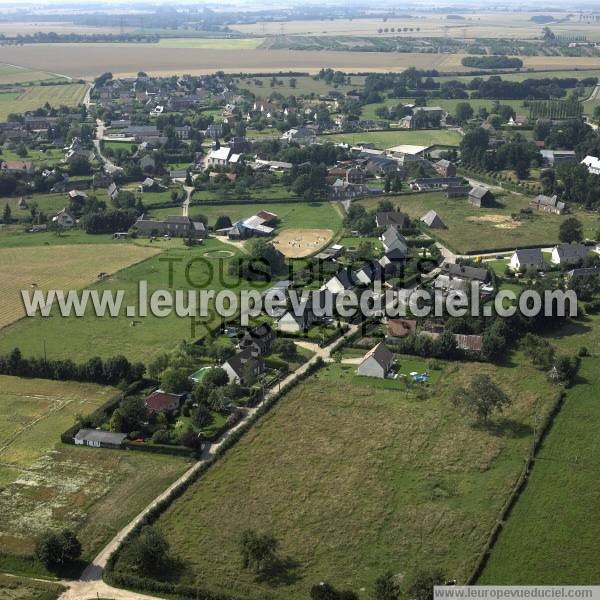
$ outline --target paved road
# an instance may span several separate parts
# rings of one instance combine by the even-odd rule
[[[105,125],[103,121],[97,118],[96,123],[96,131],[95,138],[93,142],[96,152],[98,156],[103,163],[106,171],[112,173],[121,169],[116,165],[108,158],[102,153],[101,146],[101,141],[104,137],[105,131]]]
[[[305,372],[319,357],[325,360],[331,360],[331,355],[342,343],[345,338],[355,333],[358,329],[358,325],[351,325],[349,329],[343,336],[324,348],[313,345],[309,345],[316,355],[265,393],[265,400],[256,407],[246,410],[244,417],[238,424],[223,435],[218,442],[207,446],[203,451],[201,459],[186,471],[183,475],[156,498],[115,536],[100,552],[85,570],[78,581],[66,581],[60,582],[69,588],[66,592],[61,595],[59,600],[86,600],[97,597],[119,600],[152,600],[154,597],[118,589],[110,586],[102,581],[103,572],[109,558],[119,547],[124,539],[147,514],[153,508],[164,499],[176,488],[194,476],[207,460],[213,458],[218,450],[234,432],[245,425],[257,411],[261,405],[277,393],[280,388],[294,381],[297,377]],[[306,347],[305,342],[298,342],[301,346]]]

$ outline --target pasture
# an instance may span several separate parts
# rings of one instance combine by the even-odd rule
[[[362,132],[322,136],[320,139],[333,142],[343,142],[353,145],[357,145],[363,142],[372,144],[379,149],[384,149],[403,144],[408,144],[429,146],[436,145],[458,146],[461,137],[458,131],[445,129],[438,129],[434,130],[412,130],[382,131]]]
[[[600,450],[597,429],[600,412],[599,396],[600,378],[597,367],[597,357],[600,350],[600,318],[596,316],[579,318],[566,326],[549,341],[562,351],[574,353],[583,345],[587,346],[592,356],[584,358],[574,386],[568,390],[565,402],[540,450],[527,486],[510,515],[493,550],[489,561],[478,583],[483,584],[498,584],[543,583],[548,585],[569,584],[598,584],[599,574],[597,566],[598,538],[600,533],[596,517],[600,492],[600,479],[598,475],[598,458]]]
[[[454,199],[447,199],[443,192],[422,193],[385,197],[413,218],[420,218],[431,209],[435,210],[446,225],[448,229],[424,230],[430,235],[434,236],[454,251],[462,253],[475,253],[487,250],[522,248],[530,246],[553,245],[559,242],[559,225],[567,218],[574,215],[583,223],[585,235],[593,239],[600,224],[600,218],[597,213],[581,210],[573,207],[573,215],[555,215],[535,210],[529,219],[521,220],[513,220],[511,215],[528,206],[529,198],[518,194],[507,193],[497,197],[498,205],[493,208],[479,209],[471,205],[466,198]],[[376,208],[379,198],[358,201],[369,209]]]
[[[444,366],[437,383],[430,384],[423,400],[405,395],[401,381],[378,381],[354,376],[354,365],[329,365],[286,395],[212,470],[189,488],[156,522],[185,566],[180,581],[218,591],[229,591],[245,598],[306,598],[312,583],[325,580],[342,589],[370,589],[375,578],[388,570],[410,577],[416,568],[441,567],[448,577],[464,581],[484,543],[497,514],[523,464],[531,443],[533,406],[537,404],[543,413],[548,409],[556,391],[532,368],[515,360],[502,367],[468,363]],[[492,430],[474,427],[449,404],[449,396],[475,372],[487,372],[509,392],[515,403]],[[261,581],[240,567],[238,538],[246,528],[273,533],[280,542],[279,554],[288,568],[278,579]]]
[[[66,84],[64,85],[30,86],[26,88],[14,98],[0,102],[0,121],[5,121],[9,114],[14,113],[21,113],[37,109],[48,103],[52,106],[57,107],[64,105],[67,106],[76,106],[82,102],[86,91],[86,84]]]
[[[186,467],[186,461],[174,457],[147,455],[140,453],[85,448],[60,444],[59,435],[72,424],[78,414],[87,414],[114,396],[119,390],[97,385],[0,376],[0,533],[0,544],[5,555],[31,555],[35,537],[48,528],[70,527],[77,531],[84,548],[84,557],[89,559],[130,519],[157,494],[171,483]]]
[[[192,248],[184,247],[181,240],[151,243],[147,240],[138,240],[149,248],[160,248],[163,253],[152,256],[153,250],[149,250],[150,258],[115,273],[111,276],[88,287],[87,289],[124,291],[122,309],[118,317],[95,317],[91,305],[83,317],[60,317],[54,306],[49,317],[25,318],[4,328],[0,337],[0,352],[9,351],[16,346],[20,347],[24,355],[42,356],[44,340],[48,358],[73,358],[82,361],[94,356],[110,357],[120,353],[135,361],[147,362],[156,356],[174,348],[180,341],[201,338],[207,334],[207,328],[216,326],[221,320],[217,315],[198,319],[194,329],[191,317],[179,317],[174,311],[167,317],[154,316],[148,308],[148,317],[139,317],[139,281],[147,281],[149,298],[155,290],[183,290],[208,288],[217,291],[227,288],[237,292],[242,288],[249,289],[252,285],[227,272],[229,263],[241,255],[241,251],[232,245],[209,239],[201,246]],[[212,250],[230,250],[235,257],[227,259],[204,255]],[[125,252],[129,245],[114,241],[114,253]],[[131,305],[136,307],[136,317],[127,316],[125,308]],[[170,286],[168,261],[173,261],[173,280]],[[149,251],[141,246],[139,251]],[[98,273],[94,269],[92,279]],[[75,251],[80,246],[71,246]]]
[[[98,274],[102,272],[111,274],[135,263],[154,255],[159,250],[130,244],[116,244],[109,245],[50,246],[42,249],[34,247],[22,248],[0,248],[0,280],[4,282],[0,295],[0,327],[4,327],[25,316],[20,290],[32,290],[33,283],[39,290],[59,289],[64,290],[79,289],[97,281]]]
[[[303,228],[293,229],[290,228],[282,230],[273,241],[277,248],[288,258],[303,258],[314,254],[327,245],[334,235],[334,231],[330,229],[307,229]]]

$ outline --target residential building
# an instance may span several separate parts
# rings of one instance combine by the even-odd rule
[[[378,228],[385,228],[392,226],[402,229],[406,227],[410,224],[410,219],[408,215],[399,211],[381,211],[376,213],[375,221]]]
[[[539,270],[543,268],[544,264],[544,258],[541,249],[537,248],[531,249],[517,249],[510,258],[509,265],[510,269],[514,271],[521,271],[529,269],[534,269]]]
[[[549,212],[555,214],[563,214],[566,210],[566,204],[558,199],[557,194],[550,197],[542,194],[540,194],[531,200],[529,207],[536,210],[541,210],[545,212]]]
[[[137,230],[140,235],[153,236],[167,235],[173,237],[190,237],[196,239],[203,239],[207,237],[207,232],[204,223],[193,221],[189,216],[170,216],[166,219],[162,221],[151,219],[146,219],[145,215],[141,215],[135,223],[133,227]]]
[[[411,186],[414,190],[421,191],[442,190],[462,186],[464,179],[461,177],[435,177],[431,178],[417,178],[411,182]]]
[[[182,393],[178,394],[165,392],[159,389],[154,391],[144,399],[144,403],[147,409],[150,413],[156,413],[169,411],[178,409],[186,395],[186,393]]]
[[[588,255],[589,251],[588,247],[578,243],[570,244],[563,243],[556,246],[552,249],[551,261],[553,264],[562,265],[566,264],[568,265],[575,264],[583,260]]]
[[[108,432],[96,429],[84,428],[79,430],[73,439],[75,445],[86,445],[92,447],[100,448],[100,447],[117,449],[121,447],[128,434]]]
[[[380,236],[385,254],[393,250],[399,250],[406,255],[408,252],[408,243],[404,237],[395,226],[389,226],[385,232]]]
[[[264,360],[260,357],[254,357],[251,348],[247,348],[237,353],[223,363],[222,367],[227,373],[230,383],[239,383],[243,385],[251,383],[249,379],[260,375],[264,370]]]
[[[586,166],[590,174],[600,175],[600,159],[596,157],[588,155],[582,160],[580,164],[582,164]]]
[[[358,375],[373,377],[384,379],[389,375],[394,363],[394,354],[386,347],[384,342],[380,342],[365,355],[357,370]]]
[[[442,178],[456,177],[456,166],[451,162],[445,159],[441,159],[433,164],[434,169]]]
[[[268,354],[271,352],[273,344],[276,338],[276,334],[275,332],[268,323],[262,323],[246,331],[239,344],[240,349],[250,348],[254,357]]]
[[[59,227],[64,229],[68,229],[73,227],[75,223],[75,219],[67,209],[68,208],[63,208],[60,212],[53,216],[52,221],[54,223]]]

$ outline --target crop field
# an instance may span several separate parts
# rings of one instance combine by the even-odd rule
[[[11,84],[35,83],[41,81],[57,80],[64,79],[63,77],[56,74],[18,66],[9,64],[0,64],[0,85]]]
[[[59,317],[54,307],[50,316],[23,319],[4,328],[0,336],[0,352],[9,351],[17,345],[25,355],[42,356],[44,340],[48,358],[73,358],[82,361],[94,356],[109,357],[120,353],[135,361],[147,362],[156,356],[172,349],[182,340],[201,338],[206,335],[207,327],[215,327],[221,320],[216,316],[199,319],[194,329],[191,317],[179,317],[174,312],[166,317],[155,316],[148,310],[148,317],[127,317],[125,306],[138,306],[139,281],[144,280],[148,285],[148,298],[156,290],[181,290],[209,288],[217,292],[226,287],[236,292],[243,287],[246,289],[253,286],[228,273],[228,264],[242,253],[232,245],[213,240],[206,241],[201,247],[185,248],[180,239],[169,243],[158,242],[153,244],[145,240],[138,240],[151,248],[158,247],[164,252],[120,271],[109,277],[92,285],[88,289],[124,291],[123,306],[118,317],[95,317],[90,306],[83,317]],[[211,250],[228,250],[233,256],[227,260],[204,255]],[[125,252],[128,245],[114,242],[114,252]],[[169,260],[174,261],[172,286],[169,285]],[[106,270],[103,262],[100,267],[91,272],[91,279],[95,278],[99,270]],[[191,260],[189,272],[186,277],[187,262]],[[79,250],[80,246],[70,246],[74,250]],[[138,248],[141,252],[147,248]]]
[[[528,206],[528,199],[524,196],[508,193],[497,198],[499,205],[493,208],[479,209],[471,205],[466,198],[448,200],[442,192],[432,193],[385,197],[413,218],[419,218],[431,209],[435,210],[446,225],[447,229],[426,230],[428,234],[434,236],[454,250],[463,253],[475,253],[486,250],[521,248],[536,245],[553,245],[559,242],[558,234],[561,223],[571,215],[555,215],[535,211],[529,220],[515,221],[510,215]],[[583,222],[585,235],[593,239],[600,224],[600,216],[596,213],[573,209],[573,214]],[[379,199],[359,201],[368,208],[375,208]]]
[[[0,48],[0,61],[42,71],[58,72],[74,78],[90,79],[105,71],[107,65],[111,65],[111,71],[115,77],[134,75],[142,69],[152,75],[193,74],[205,74],[220,70],[227,72],[258,72],[297,71],[316,73],[325,66],[350,72],[398,72],[412,66],[427,69],[437,69],[442,72],[467,72],[471,70],[460,63],[464,55],[456,54],[331,51],[300,51],[257,49],[241,51],[230,49],[221,50],[201,48],[173,48],[140,44],[32,44],[19,47],[7,46]],[[533,56],[523,58],[524,68],[564,70],[570,68],[600,68],[600,57],[577,57]]]
[[[67,84],[65,85],[31,86],[26,88],[15,98],[8,100],[0,101],[0,121],[4,121],[12,113],[21,113],[39,108],[48,102],[54,107],[58,107],[62,105],[71,106],[76,106],[83,100],[86,89],[86,84]]]
[[[600,350],[600,318],[595,316],[576,319],[549,341],[563,351],[574,353],[583,345],[587,346],[592,356],[584,358],[574,386],[567,390],[566,400],[552,427],[539,453],[527,486],[510,515],[478,583],[511,585],[525,583],[596,585],[600,582],[600,574],[596,560],[600,530],[595,516],[599,510],[600,482],[598,459],[600,451],[597,429],[600,412],[599,394],[600,378],[597,367],[597,357]]]
[[[104,272],[109,274],[154,255],[158,250],[131,244],[116,244],[110,245],[51,246],[40,249],[35,247],[23,248],[0,248],[0,280],[4,282],[0,295],[0,327],[3,327],[25,316],[20,290],[31,290],[33,285],[42,290],[56,289],[67,290],[81,288],[96,281],[99,273]]]
[[[163,48],[196,48],[214,50],[245,50],[256,49],[263,43],[265,38],[256,37],[252,38],[187,38],[184,37],[180,38],[163,38],[158,42],[157,46]]]
[[[7,574],[0,574],[0,587],[2,600],[54,600],[60,596],[66,589],[61,585],[54,583],[12,576]]]
[[[300,228],[296,229],[285,229],[272,241],[287,258],[301,258],[312,255],[322,248],[326,246],[332,238],[334,231],[330,229],[313,229]]]
[[[213,205],[192,204],[189,211],[192,218],[202,215],[207,217],[209,226],[213,226],[219,216],[228,216],[233,221],[246,218],[255,214],[261,210],[269,211],[277,215],[280,222],[278,227],[282,229],[291,228],[321,228],[338,229],[341,225],[342,218],[336,206],[326,201],[277,203],[263,202],[259,200],[253,203]],[[178,212],[172,208],[151,210],[152,217],[163,218]]]
[[[467,363],[446,367],[423,401],[406,396],[401,381],[377,381],[355,376],[353,365],[330,365],[289,393],[208,474],[189,488],[157,522],[185,566],[181,578],[186,583],[224,592],[223,582],[228,582],[228,590],[245,598],[306,598],[312,583],[325,580],[340,588],[359,590],[371,587],[375,577],[388,570],[410,576],[417,567],[441,567],[449,578],[465,579],[483,545],[500,508],[521,469],[531,443],[533,406],[537,403],[545,413],[556,392],[540,373],[516,359],[504,367]],[[515,403],[493,431],[473,427],[449,403],[450,394],[476,372],[486,372],[508,389]],[[279,554],[288,569],[274,581],[259,581],[239,567],[238,538],[246,528],[273,533],[280,542]]]
[[[355,145],[362,142],[371,143],[378,149],[384,149],[403,144],[423,145],[424,146],[439,145],[458,146],[461,139],[460,134],[454,130],[438,129],[440,130],[418,130],[384,131],[364,132],[341,134],[335,134],[321,137],[321,139],[333,142],[343,142]]]
[[[0,376],[0,544],[4,553],[20,555],[31,554],[35,537],[48,528],[71,527],[77,530],[84,547],[84,556],[90,559],[111,536],[186,468],[186,461],[172,457],[148,455],[141,453],[92,449],[61,444],[59,438],[61,433],[73,424],[77,414],[87,414],[114,396],[119,390],[97,385]]]
[[[531,21],[531,16],[537,13],[523,12],[470,12],[461,14],[460,10],[449,13],[463,18],[448,19],[448,14],[437,14],[412,12],[406,15],[366,19],[337,19],[278,21],[272,21],[233,25],[232,28],[243,33],[259,35],[348,35],[364,36],[368,35],[432,37],[441,36],[455,38],[498,37],[500,28],[502,37],[509,38],[531,38],[539,36],[542,26]],[[589,33],[597,31],[593,24],[580,24],[574,17],[563,22],[550,24],[553,30],[560,33],[578,31]],[[389,33],[379,34],[378,30],[385,27],[391,29]],[[555,18],[562,20],[566,17],[562,13]],[[403,31],[405,27],[421,31]]]

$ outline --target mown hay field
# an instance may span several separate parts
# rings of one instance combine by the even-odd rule
[[[32,285],[43,291],[51,289],[76,290],[95,282],[101,272],[110,274],[147,258],[157,253],[157,249],[130,244],[116,243],[104,245],[83,245],[17,248],[0,248],[0,279],[4,284],[0,293],[0,327],[3,327],[25,316],[20,290],[34,291]]]
[[[91,558],[112,535],[184,471],[188,463],[183,459],[157,455],[73,446],[60,443],[60,434],[74,424],[77,414],[86,415],[119,393],[117,389],[99,385],[0,376],[0,546],[5,554],[30,555],[37,536],[48,528],[70,527],[76,530],[83,545],[85,558]]]
[[[422,399],[406,394],[401,379],[384,381],[354,376],[355,365],[329,365],[286,395],[207,475],[191,486],[156,522],[167,537],[175,554],[185,562],[181,581],[219,591],[228,591],[249,599],[279,598],[304,599],[313,583],[326,580],[336,587],[355,591],[370,590],[376,577],[389,570],[410,577],[417,568],[439,567],[450,577],[463,582],[473,567],[500,510],[520,472],[530,448],[535,405],[544,415],[558,392],[518,354],[502,367],[469,363],[447,366]],[[471,426],[470,419],[457,412],[448,401],[458,385],[464,385],[474,373],[487,373],[509,393],[515,404],[489,429]],[[273,533],[280,542],[279,556],[288,567],[273,580],[261,581],[240,567],[239,536],[247,528]],[[403,367],[404,357],[400,357],[400,370],[412,369],[414,360]]]
[[[82,102],[86,91],[86,84],[67,84],[63,85],[56,85],[34,86],[25,88],[16,95],[10,94],[2,100],[2,94],[0,94],[0,121],[5,121],[9,114],[14,113],[21,113],[37,109],[48,103],[52,106],[57,107],[62,105],[69,106],[76,106]]]

